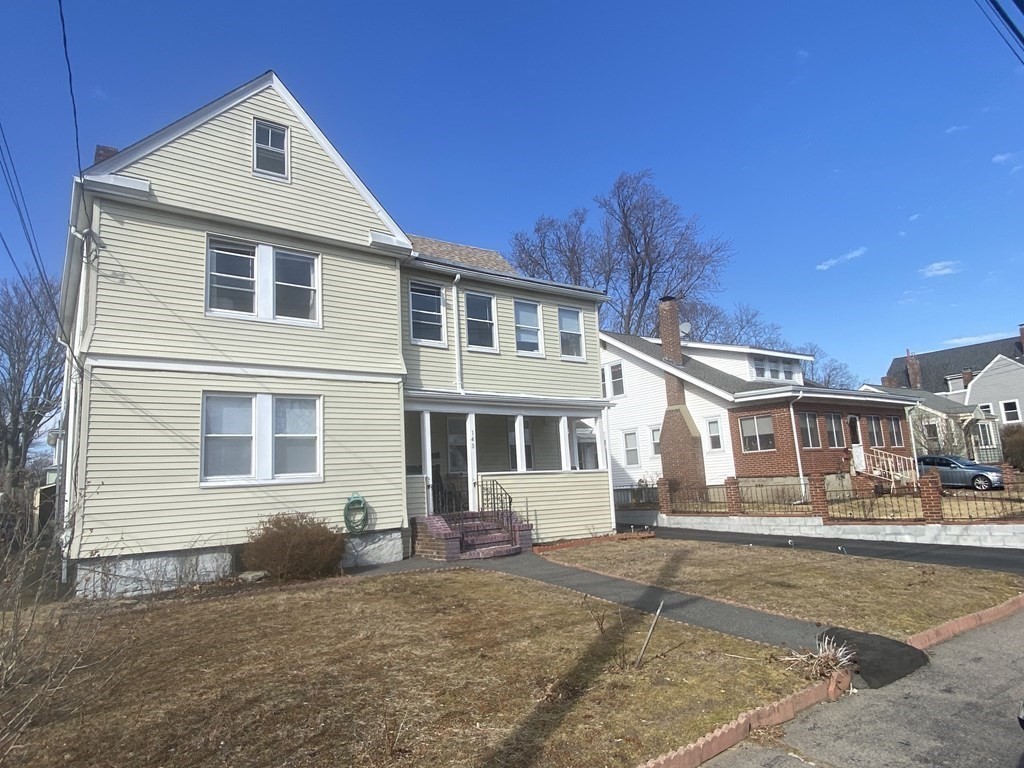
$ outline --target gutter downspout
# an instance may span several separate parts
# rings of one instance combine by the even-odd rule
[[[906,407],[906,416],[912,444],[914,481],[915,484],[919,484],[920,479],[917,464],[917,456],[915,428],[915,424],[913,418],[913,412],[918,408],[918,404]]]
[[[794,444],[799,478],[801,485],[803,500],[807,501],[807,484],[803,472],[801,454],[801,448],[795,418],[794,404],[800,400],[804,393],[800,392],[796,398],[790,402],[790,408],[791,424],[794,440]]]
[[[465,391],[463,386],[462,367],[461,334],[461,324],[458,285],[462,277],[461,272],[455,275],[453,283],[453,300],[455,327],[455,382],[456,388],[460,395],[464,395]]]

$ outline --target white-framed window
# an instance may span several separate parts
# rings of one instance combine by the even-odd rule
[[[791,359],[773,357],[761,355],[754,355],[752,361],[755,379],[789,380],[793,382],[798,368],[798,363]]]
[[[446,346],[445,299],[444,289],[440,285],[410,281],[409,286],[410,328],[411,343],[430,346]]]
[[[582,322],[582,310],[575,308],[558,307],[558,319],[560,339],[560,351],[562,359],[575,360],[585,360],[585,355]]]
[[[661,455],[661,426],[653,426],[651,429],[652,455],[657,456]]]
[[[495,299],[493,295],[466,291],[465,295],[467,334],[467,344],[468,348],[477,350],[498,351],[495,314]]]
[[[983,403],[978,406],[983,413],[990,416],[993,412],[992,403]]]
[[[607,389],[606,372],[604,366],[601,369],[601,381],[602,397],[607,399]]]
[[[1000,401],[1000,406],[1004,423],[1009,423],[1020,422],[1021,418],[1018,400]]]
[[[623,441],[625,462],[627,466],[640,466],[640,459],[638,443],[638,437],[636,431],[623,432]]]
[[[509,417],[507,420],[508,444],[509,452],[509,465],[511,471],[517,471],[516,437],[515,430],[516,417]],[[529,418],[524,418],[524,437],[525,459],[526,469],[530,470],[534,469],[534,465],[531,424]]]
[[[827,439],[829,448],[845,448],[845,438],[843,430],[843,418],[841,414],[833,413],[829,413],[825,415]]]
[[[889,445],[892,447],[904,447],[901,420],[898,416],[894,416],[886,417]]]
[[[924,431],[926,439],[930,441],[937,441],[939,432],[937,423],[932,422],[924,424]]]
[[[977,425],[977,429],[978,447],[994,447],[994,442],[992,428],[991,424],[987,422],[979,422]]]
[[[721,418],[707,419],[708,445],[708,451],[717,451],[722,449]]]
[[[258,483],[318,480],[322,478],[321,463],[322,433],[319,396],[295,395],[276,395],[265,393],[203,393],[201,482],[207,484]]]
[[[802,448],[807,449],[816,449],[821,447],[821,443],[817,420],[817,413],[797,413],[798,429]]]
[[[544,357],[541,307],[538,303],[516,299],[514,303],[514,315],[516,346],[517,353],[521,355],[540,357]]]
[[[745,417],[739,420],[743,452],[755,452],[775,450],[775,442],[772,415],[762,415],[761,416]]]
[[[256,118],[254,122],[253,145],[253,169],[255,173],[285,179],[289,177],[288,158],[289,132],[287,127]]]
[[[320,321],[320,257],[316,254],[210,235],[207,250],[207,313],[211,315],[236,317],[303,325],[318,325]]]
[[[868,428],[868,443],[870,447],[884,447],[881,417],[876,415],[867,416]]]
[[[608,366],[608,379],[610,382],[611,393],[612,397],[620,396],[624,395],[624,388],[623,367],[622,363],[615,363]]]

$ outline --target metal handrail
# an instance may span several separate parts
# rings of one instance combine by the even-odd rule
[[[916,459],[902,455],[885,451],[872,447],[865,454],[865,472],[888,480],[894,485],[898,479],[905,479],[915,483],[918,481]]]

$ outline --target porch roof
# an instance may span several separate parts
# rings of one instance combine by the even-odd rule
[[[514,415],[518,414],[555,415],[566,415],[586,417],[596,416],[605,408],[611,405],[607,400],[600,398],[561,398],[495,393],[468,393],[462,394],[450,391],[420,390],[406,389],[404,400],[405,410],[418,411],[426,410],[453,413],[465,413],[470,412]]]

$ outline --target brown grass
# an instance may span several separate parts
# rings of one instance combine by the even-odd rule
[[[657,539],[644,541],[613,542],[557,552],[548,556],[553,560],[688,593],[738,602],[749,606],[832,625],[873,632],[901,639],[949,620],[998,604],[1024,590],[1024,578],[1016,575],[972,569],[908,563],[811,551]]]
[[[619,668],[618,658],[635,659],[651,617],[590,600],[590,609],[604,615],[604,635],[579,596],[521,579],[481,571],[452,571],[326,582],[297,589],[264,589],[216,599],[152,602],[123,617],[137,637],[138,656],[113,691],[80,718],[49,723],[28,731],[20,757],[31,766],[485,766],[631,766],[688,742],[746,710],[798,690],[806,683],[759,645],[661,619],[641,670]]]

